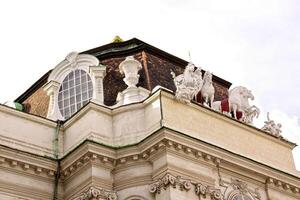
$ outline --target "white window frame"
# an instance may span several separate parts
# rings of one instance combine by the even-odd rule
[[[61,115],[58,104],[58,94],[61,84],[67,75],[72,71],[76,69],[82,70],[86,72],[90,77],[92,81],[93,87],[93,96],[92,101],[99,104],[103,104],[103,79],[106,74],[106,67],[99,64],[99,60],[95,56],[87,54],[79,54],[75,52],[71,52],[71,53],[67,55],[66,59],[61,62],[53,69],[48,78],[48,81],[44,88],[50,98],[47,116],[47,118],[54,120],[65,120],[63,116]]]

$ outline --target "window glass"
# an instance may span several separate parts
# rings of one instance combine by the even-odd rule
[[[91,78],[89,76],[85,71],[81,70],[74,70],[67,75],[63,81],[60,87],[58,97],[58,105],[61,113],[64,118],[66,119],[68,118],[86,104],[92,97],[93,90]]]

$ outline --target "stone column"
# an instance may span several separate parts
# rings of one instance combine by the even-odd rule
[[[100,66],[90,66],[89,68],[92,80],[94,85],[93,96],[92,100],[97,103],[99,104],[103,104],[104,100],[103,87],[103,78],[105,77],[106,73],[106,66],[102,65],[98,65]]]

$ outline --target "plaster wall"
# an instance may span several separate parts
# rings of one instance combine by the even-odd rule
[[[162,95],[162,100],[163,120],[165,126],[190,136],[215,145],[232,152],[246,157],[273,167],[280,170],[294,174],[298,174],[295,168],[292,152],[293,146],[285,143],[275,138],[253,128],[240,123],[212,111],[196,105],[186,105],[175,100],[173,96]]]
[[[4,106],[0,106],[0,134],[1,144],[12,148],[21,150],[44,156],[53,156],[53,142],[55,135],[56,123],[34,116],[29,115]]]

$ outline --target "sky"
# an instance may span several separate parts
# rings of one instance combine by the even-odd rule
[[[49,1],[27,0],[0,1],[0,22],[1,26],[0,37],[0,103],[14,100],[50,69],[54,68],[71,51],[79,52],[103,45],[111,42],[115,35],[119,35],[122,39],[127,40],[135,37],[188,61],[190,52],[193,63],[233,83],[233,86],[245,86],[252,91],[255,97],[253,104],[259,106],[261,113],[260,117],[255,121],[255,125],[260,128],[266,119],[266,113],[270,111],[270,118],[283,125],[282,135],[291,141],[300,144],[300,83],[299,79],[300,73],[300,0],[294,0],[181,0],[149,1],[139,0],[117,1],[113,0],[109,1],[88,0],[84,1],[53,0]],[[300,171],[300,147],[296,147],[293,153],[297,167]]]

